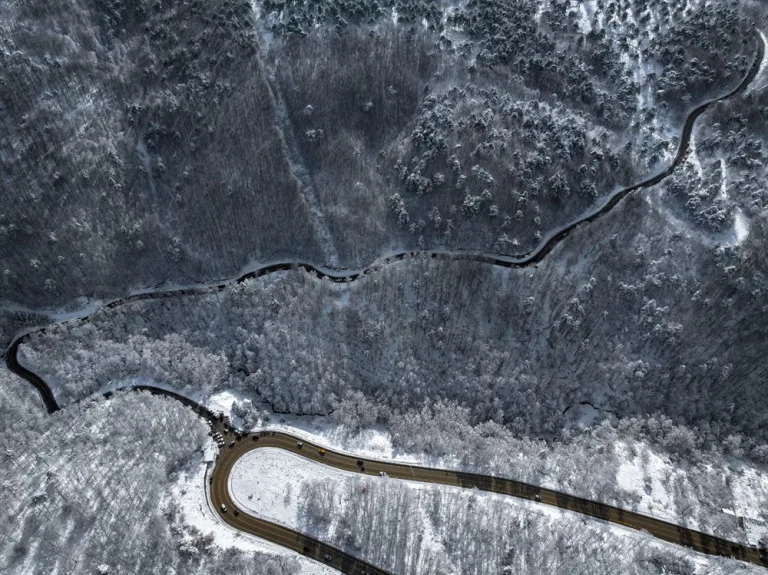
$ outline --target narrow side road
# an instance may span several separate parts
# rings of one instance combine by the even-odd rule
[[[538,264],[561,242],[574,230],[597,219],[610,211],[632,192],[652,187],[667,178],[686,158],[690,151],[690,140],[696,120],[713,105],[741,93],[749,87],[760,70],[766,49],[759,30],[755,30],[756,52],[750,67],[740,83],[724,95],[703,102],[690,112],[686,118],[681,135],[677,153],[672,163],[659,173],[643,181],[616,191],[572,221],[549,232],[534,250],[521,254],[505,254],[460,250],[453,251],[437,250],[407,250],[391,254],[376,261],[364,268],[355,270],[321,265],[295,260],[268,263],[234,278],[229,278],[178,289],[168,289],[158,288],[133,294],[104,303],[101,308],[112,309],[135,301],[161,299],[219,292],[231,285],[277,272],[295,269],[300,269],[337,283],[349,283],[391,264],[408,258],[421,257],[451,261],[467,261],[507,268],[523,268]],[[6,360],[14,345],[18,346],[19,340],[27,337],[35,331],[44,331],[45,327],[41,326],[16,335],[6,353]],[[87,319],[88,314],[78,318],[81,322]],[[11,368],[9,363],[9,368],[22,377],[27,377]],[[52,407],[46,403],[50,412]]]

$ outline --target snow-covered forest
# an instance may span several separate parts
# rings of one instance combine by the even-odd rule
[[[703,559],[680,548],[660,545],[640,534],[617,533],[608,526],[559,512],[526,505],[496,497],[435,487],[418,489],[397,480],[349,479],[345,481],[322,480],[308,481],[298,495],[302,530],[322,534],[336,545],[355,550],[363,556],[398,573],[412,575],[454,573],[471,575],[574,574],[612,573],[632,574],[663,573],[714,575],[720,574],[760,572],[760,568],[736,566],[730,561],[714,558]]]
[[[279,449],[265,448],[250,452],[236,463],[231,481],[231,491],[239,506],[250,513],[313,535],[386,568],[389,572],[404,574],[430,574],[617,573],[662,573],[695,574],[731,573],[740,567],[732,561],[706,557],[651,539],[645,534],[629,531],[540,504],[497,495],[445,486],[427,485],[383,477],[365,477],[333,469]]]
[[[207,2],[93,1],[52,2],[37,0],[29,2],[4,2],[0,9],[0,78],[3,119],[0,228],[1,298],[36,307],[63,303],[77,297],[118,295],[129,288],[168,281],[184,283],[233,274],[250,261],[292,256],[318,258],[308,210],[287,155],[276,119],[275,103],[259,59],[252,9],[246,1]]]
[[[677,2],[526,0],[484,2],[304,1],[133,2],[76,0],[64,3],[6,1],[0,9],[3,30],[0,104],[4,110],[0,224],[1,298],[18,305],[11,310],[46,308],[88,297],[112,297],[160,282],[185,283],[233,275],[250,262],[289,257],[359,267],[392,248],[441,247],[516,253],[528,251],[552,228],[565,222],[608,193],[665,167],[675,149],[684,113],[698,103],[735,86],[755,53],[757,5],[689,0]],[[28,320],[5,313],[6,331]]]
[[[642,494],[616,484],[620,461],[629,458],[621,444],[626,437],[649,441],[687,473],[676,480],[670,511],[678,520],[736,538],[742,535],[720,521],[720,507],[730,508],[740,496],[731,483],[745,458],[760,466],[768,462],[765,432],[762,355],[766,321],[755,302],[763,298],[762,224],[755,216],[746,239],[728,248],[694,225],[670,216],[675,199],[659,189],[629,200],[595,226],[582,228],[537,267],[520,271],[495,269],[486,265],[416,258],[384,267],[349,285],[333,284],[300,271],[278,273],[240,284],[214,295],[139,302],[96,314],[89,321],[54,326],[20,346],[23,361],[55,383],[57,396],[65,404],[94,393],[108,384],[137,378],[208,393],[232,388],[286,413],[329,414],[351,429],[383,423],[403,450],[455,457],[469,469],[489,469],[536,483],[550,480],[574,493],[607,501],[628,502],[627,493]],[[577,436],[581,402],[589,402],[615,425],[586,440]],[[547,440],[565,455],[578,448],[585,457],[536,461]],[[589,455],[594,473],[585,474],[581,462]],[[520,459],[505,457],[504,453],[524,453]],[[731,476],[713,470],[733,468]]]
[[[210,533],[202,533],[182,521],[171,492],[181,472],[190,464],[200,464],[206,427],[195,414],[172,400],[134,393],[106,401],[80,405],[53,416],[46,415],[29,385],[0,369],[0,494],[4,503],[0,516],[0,569],[4,573],[59,575],[177,574],[196,573],[260,575],[295,575],[301,567],[295,559],[219,547]]]
[[[399,245],[474,249],[513,254],[529,252],[548,231],[564,223],[615,189],[662,170],[674,154],[684,112],[703,100],[736,85],[755,52],[756,37],[743,13],[728,4],[716,2],[586,2],[525,0],[481,2],[366,2],[265,2],[264,21],[275,38],[266,54],[267,64],[275,74],[292,120],[292,125],[343,261],[370,261],[399,233]],[[357,56],[351,65],[335,65],[349,53]],[[334,25],[336,34],[321,24]],[[317,53],[329,53],[318,62]]]
[[[553,434],[563,427],[566,409],[584,400],[621,415],[659,412],[682,422],[710,427],[716,435],[737,430],[755,439],[765,439],[764,355],[766,322],[760,301],[765,297],[762,221],[754,217],[743,243],[728,246],[667,215],[668,198],[657,191],[633,197],[595,226],[583,227],[536,268],[506,271],[486,265],[415,258],[381,267],[348,286],[332,284],[301,271],[278,273],[232,286],[220,293],[133,303],[97,313],[84,322],[78,320],[51,327],[22,344],[20,359],[55,382],[58,398],[66,404],[98,391],[105,384],[128,377],[143,377],[207,392],[228,387],[254,393],[281,412],[326,414],[359,392],[379,409],[381,419],[404,406],[418,406],[443,399],[466,405],[476,421],[494,421],[517,433]]]
[[[227,547],[188,523],[177,498],[185,477],[199,468],[206,427],[199,418],[176,402],[133,392],[104,401],[101,391],[139,383],[169,386],[205,398],[226,390],[251,400],[234,406],[239,419],[254,424],[263,413],[312,416],[352,434],[377,426],[397,451],[467,469],[501,474],[635,509],[739,541],[749,540],[745,528],[722,514],[723,507],[768,524],[768,365],[768,189],[768,67],[764,62],[747,91],[713,106],[696,121],[687,157],[671,176],[572,232],[541,262],[520,270],[420,254],[380,266],[345,285],[294,268],[237,283],[215,292],[141,301],[106,309],[99,304],[137,290],[197,284],[280,259],[359,269],[392,252],[405,249],[521,254],[616,191],[662,171],[673,159],[687,112],[737,86],[767,37],[768,7],[757,0],[94,0],[10,0],[0,3],[0,334],[5,343],[23,327],[49,323],[20,346],[19,360],[50,383],[63,411],[47,416],[29,385],[0,369],[0,523],[0,571],[12,573],[299,573],[306,565],[281,555]],[[704,572],[687,554],[628,544],[605,529],[479,503],[476,496],[366,481],[317,485],[344,513],[313,511],[310,492],[295,494],[308,509],[302,527],[403,573]],[[422,531],[434,534],[440,549],[387,558],[381,538],[407,551]]]

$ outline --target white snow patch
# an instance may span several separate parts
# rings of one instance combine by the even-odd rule
[[[233,390],[224,390],[211,395],[205,403],[205,404],[210,410],[216,413],[222,413],[231,419],[233,414],[231,414],[234,403],[246,399],[245,395]]]
[[[584,35],[589,34],[592,30],[590,19],[590,13],[593,9],[589,12],[587,10],[586,4],[580,4],[579,7],[579,16],[578,25],[581,31]]]
[[[246,552],[257,552],[294,558],[301,567],[300,575],[336,575],[337,571],[330,569],[323,565],[276,544],[245,534],[233,529],[219,520],[217,516],[211,511],[207,499],[207,491],[206,464],[202,464],[182,473],[179,480],[171,489],[171,498],[179,507],[183,523],[194,528],[204,535],[212,535],[217,546],[223,549],[233,548]]]
[[[768,86],[768,82],[765,82],[765,71],[768,64],[768,40],[761,29],[757,31],[760,36],[764,46],[764,52],[763,59],[755,79],[748,88],[745,93],[748,93],[754,90],[758,91],[763,89]],[[753,88],[759,83],[763,84],[758,88]]]
[[[650,449],[644,450],[642,455],[631,455],[628,446],[624,443],[618,443],[615,447],[616,452],[622,462],[616,474],[616,478],[619,488],[639,495],[641,498],[636,511],[675,522],[679,519],[674,511],[673,500],[667,488],[671,483],[672,476],[674,472],[673,466]],[[688,527],[696,527],[689,524]]]
[[[695,169],[698,176],[701,178],[703,173],[702,167],[699,159],[696,152],[696,147],[695,136],[693,133],[690,138],[689,151],[688,159]]]
[[[737,210],[734,217],[734,235],[735,233],[736,244],[741,244],[745,240],[749,233],[749,227],[748,223],[741,210]]]
[[[585,429],[592,426],[601,415],[601,413],[591,405],[586,404],[584,405],[574,405],[568,412],[569,420],[574,427],[581,429]]]
[[[716,243],[726,246],[734,247],[742,244],[749,234],[749,221],[744,215],[741,209],[737,208],[734,212],[733,225],[730,230],[719,233],[713,234]]]
[[[341,471],[306,459],[300,456],[278,448],[265,447],[248,452],[235,463],[229,476],[228,489],[233,500],[242,509],[253,515],[290,527],[298,526],[298,496],[303,485],[310,481],[324,479],[340,480],[344,477],[352,477],[352,473]]]
[[[719,193],[717,198],[723,199],[728,199],[727,186],[727,169],[725,160],[721,157],[719,160],[720,165],[721,177],[721,184]]]

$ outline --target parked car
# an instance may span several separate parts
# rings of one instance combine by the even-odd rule
[[[379,474],[379,476],[384,477],[388,477],[388,474],[384,471],[380,471]]]

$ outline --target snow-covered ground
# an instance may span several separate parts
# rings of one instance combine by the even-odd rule
[[[543,518],[554,526],[581,522],[586,530],[593,530],[596,538],[605,537],[605,529],[629,546],[647,544],[660,549],[670,546],[638,532],[587,518],[552,507],[501,495],[465,490],[455,487],[431,485],[389,478],[369,477],[362,478],[356,474],[333,469],[277,448],[260,448],[249,453],[234,465],[229,484],[230,494],[240,507],[249,513],[281,524],[287,527],[327,540],[345,527],[335,524],[345,516],[345,509],[360,502],[347,500],[348,494],[356,491],[343,489],[354,482],[365,481],[372,489],[395,485],[406,486],[408,490],[439,490],[444,504],[462,504],[462,498],[473,498],[472,508],[485,509],[489,516],[500,513]],[[408,510],[420,520],[408,524],[417,526],[424,531],[418,534],[420,545],[436,556],[444,556],[446,551],[443,545],[447,544],[435,529],[434,510],[429,502],[434,500],[427,496],[406,499],[411,504],[416,503],[420,508]],[[331,512],[332,522],[316,524],[305,516],[307,503],[314,497],[328,500],[323,503]],[[696,567],[696,573],[707,573],[710,566],[708,557],[685,552]]]
[[[278,448],[260,448],[247,453],[236,462],[229,477],[228,488],[233,500],[242,509],[253,515],[291,527],[298,525],[299,502],[299,494],[303,485],[309,481],[326,479],[341,480],[354,475],[312,461]]]
[[[668,489],[674,469],[658,455],[652,452],[644,453],[642,458],[638,454],[631,455],[626,445],[620,445],[615,448],[621,456],[622,461],[617,476],[618,483],[621,488],[641,495],[641,501],[638,507],[638,511],[661,518],[673,521],[677,518],[672,503],[672,497]]]
[[[691,485],[685,468],[677,465],[648,447],[622,443],[615,447],[621,461],[616,481],[623,490],[641,495],[636,509],[642,513],[674,522],[680,521],[675,492],[695,492],[695,487]],[[768,474],[756,468],[745,468],[738,474],[732,474],[728,479],[728,483],[732,484],[732,499],[722,510],[722,515],[715,519],[722,523],[730,522],[735,529],[744,532],[745,538],[751,545],[756,545],[761,536],[768,534],[768,527],[758,511],[765,505],[765,496],[768,492]],[[699,503],[693,499],[686,513],[686,525],[695,528],[699,527],[697,517],[702,512]],[[743,518],[743,528],[738,526],[737,517]]]
[[[184,525],[195,529],[204,535],[212,535],[216,544],[223,549],[232,548],[247,552],[258,552],[294,558],[300,564],[300,575],[337,575],[336,571],[281,546],[237,531],[219,520],[217,515],[210,510],[204,485],[207,485],[205,464],[200,464],[184,472],[172,489],[171,498],[179,507]],[[192,533],[184,533],[185,537],[191,539]]]
[[[737,479],[734,489],[734,510],[735,514],[744,518],[744,527],[750,544],[756,545],[762,537],[768,537],[768,523],[755,512],[762,508],[764,502],[755,496],[756,493],[768,493],[768,476],[753,469],[745,469],[741,477]]]
[[[762,30],[758,30],[758,33],[764,45],[765,50],[762,62],[755,78],[751,85],[747,89],[746,93],[754,91],[760,91],[768,86],[768,40]]]
[[[644,443],[635,442],[631,444],[617,444],[612,448],[618,460],[615,479],[618,487],[627,497],[623,504],[636,511],[676,523],[684,522],[690,528],[700,528],[698,518],[707,513],[702,508],[708,497],[692,483],[688,468],[671,460]],[[382,427],[369,428],[354,434],[327,419],[304,416],[272,416],[269,421],[263,421],[252,430],[268,429],[285,432],[331,449],[353,455],[447,469],[459,469],[478,472],[483,470],[469,469],[457,459],[432,457],[402,451],[395,448],[390,433]],[[752,522],[744,530],[744,538],[754,543],[755,534],[760,532],[762,523],[754,510],[760,509],[768,496],[768,473],[761,468],[739,464],[733,467],[729,465],[721,471],[728,476],[726,483],[735,485],[728,502],[738,515],[747,518],[754,515]],[[542,487],[568,491],[569,478],[555,471],[546,474],[538,482]],[[234,402],[243,399],[235,394],[226,392],[211,397],[209,405],[230,414]],[[314,477],[325,477],[329,469],[294,456],[297,460],[290,466],[293,470],[318,468],[313,471]],[[260,512],[265,512],[263,507],[286,493],[266,494],[269,501],[250,501],[250,505],[261,504]],[[685,517],[681,517],[681,506],[677,504],[684,493],[689,496],[690,506],[684,507]],[[261,478],[261,472],[247,473],[242,470],[239,482],[244,475]],[[732,520],[724,515],[714,518],[714,522],[727,522]],[[717,501],[724,495],[721,491],[711,496]],[[260,463],[249,462],[258,471]],[[289,489],[295,494],[298,486],[294,485]],[[303,482],[303,476],[297,476],[296,482]],[[285,460],[286,454],[280,452],[279,457]],[[589,423],[588,418],[582,424]],[[244,458],[239,464],[248,460]]]

